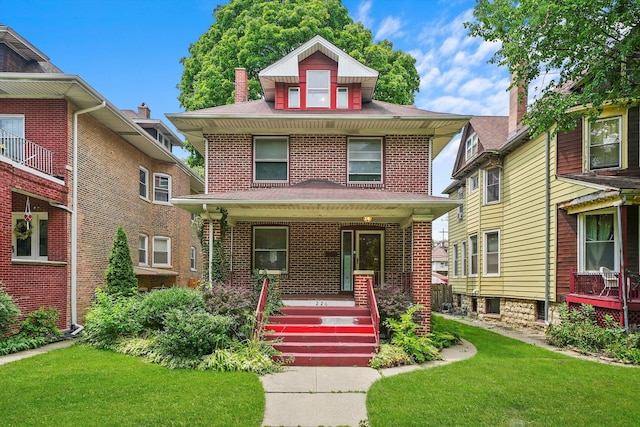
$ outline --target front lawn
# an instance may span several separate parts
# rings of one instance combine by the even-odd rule
[[[568,357],[484,330],[456,322],[461,336],[475,345],[478,351],[477,356],[464,361],[432,369],[421,370],[383,379],[375,383],[367,394],[367,407],[371,426],[582,426],[636,425],[640,419],[640,399],[637,392],[640,381],[640,368],[614,366]]]
[[[259,426],[262,420],[265,406],[264,392],[257,375],[243,372],[224,373],[167,368],[147,363],[138,358],[78,345],[0,366],[0,424],[15,426],[45,425],[50,426],[103,426],[107,425],[186,426]]]

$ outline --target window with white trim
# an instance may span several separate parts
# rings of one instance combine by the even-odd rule
[[[21,162],[24,160],[25,140],[25,122],[24,115],[0,115],[0,155],[8,157],[17,162]]]
[[[12,213],[12,259],[21,260],[31,260],[48,261],[48,212],[33,212],[31,220],[28,224],[24,217],[24,213]]]
[[[457,211],[456,209],[458,223],[459,222],[463,221],[464,217],[464,204],[460,204],[462,205],[457,206]],[[459,200],[463,200],[464,202],[464,190],[463,188],[459,188],[457,194],[458,201]]]
[[[469,160],[475,156],[477,154],[478,150],[478,138],[476,132],[468,137],[465,143],[465,160]]]
[[[338,87],[337,89],[336,102],[336,108],[341,109],[347,109],[349,105],[348,88],[349,87]]]
[[[307,70],[307,93],[306,106],[309,108],[326,108],[330,107],[330,70]]]
[[[469,276],[474,277],[478,275],[478,235],[470,235],[469,238]]]
[[[152,262],[154,267],[171,267],[171,239],[168,237],[153,236],[153,258]]]
[[[467,245],[465,241],[461,241],[461,255],[462,259],[461,266],[461,277],[466,277],[467,275]]]
[[[288,227],[282,226],[255,226],[253,229],[253,269],[264,270],[286,272],[288,271],[288,235],[289,231]]]
[[[289,142],[288,137],[254,137],[254,182],[288,182],[289,148]]]
[[[500,203],[500,179],[501,175],[499,167],[489,169],[485,170],[484,175],[484,203],[487,204]]]
[[[621,134],[622,118],[620,116],[607,118],[599,119],[594,122],[588,122],[588,146],[589,170],[593,170],[619,168],[622,166],[621,159]]]
[[[139,234],[138,261],[138,265],[148,265],[148,236],[144,234]]]
[[[197,259],[196,254],[196,248],[192,246],[190,249],[190,267],[191,271],[195,271],[197,270],[197,266],[196,259]]]
[[[452,262],[452,277],[458,277],[459,265],[459,264],[459,263],[458,243],[453,243]]]
[[[382,183],[383,155],[382,138],[369,137],[371,138],[358,137],[348,139],[348,183],[355,183],[366,182],[371,183]]]
[[[597,271],[602,267],[606,267],[613,271],[617,271],[619,263],[618,251],[616,249],[617,245],[616,216],[615,211],[612,210],[595,213],[590,213],[579,215],[579,265],[581,271]]]
[[[468,178],[467,181],[468,194],[470,194],[474,192],[478,189],[478,173],[476,173]]]
[[[483,276],[496,276],[500,274],[500,234],[499,230],[485,231],[483,237]]]
[[[139,171],[139,196],[145,200],[149,200],[149,172],[145,167],[140,166]]]
[[[288,108],[300,108],[300,88],[298,87],[289,87],[288,90]]]
[[[156,138],[161,145],[162,145],[170,151],[171,151],[171,143],[169,138],[165,135],[159,132],[158,132],[156,136]]]
[[[170,204],[169,200],[171,199],[171,176],[166,174],[155,173],[153,174],[154,184],[154,203],[165,204]]]

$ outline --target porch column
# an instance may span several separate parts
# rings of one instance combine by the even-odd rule
[[[356,270],[353,272],[354,280],[354,298],[356,307],[368,307],[368,303],[367,286],[369,279],[373,280],[374,276],[374,271],[362,270]]]
[[[414,215],[412,226],[413,235],[412,246],[413,273],[412,290],[412,296],[415,304],[424,306],[426,308],[417,312],[421,327],[418,331],[419,335],[429,333],[431,329],[431,278],[432,273],[431,269],[432,255],[432,227],[431,218],[422,218]]]

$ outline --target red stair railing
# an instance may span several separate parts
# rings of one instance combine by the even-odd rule
[[[376,298],[373,286],[373,278],[369,277],[367,280],[367,291],[368,305],[370,309],[372,318],[372,322],[374,327],[376,346],[379,346],[380,338],[380,319],[378,307]]]
[[[255,333],[255,337],[258,338],[263,328],[264,314],[268,296],[268,291],[269,281],[268,277],[265,277],[262,286],[258,303],[255,316],[256,320]]]

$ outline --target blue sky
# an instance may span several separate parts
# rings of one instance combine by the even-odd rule
[[[65,73],[78,75],[119,109],[136,109],[143,100],[151,109],[153,118],[166,119],[163,114],[181,111],[177,98],[182,69],[180,59],[188,55],[188,45],[197,41],[213,22],[212,12],[215,6],[228,1],[209,0],[0,0],[0,23],[12,28],[46,55]],[[409,53],[416,58],[416,66],[421,78],[420,91],[416,96],[416,107],[432,111],[474,115],[506,115],[508,110],[507,86],[509,82],[508,71],[487,62],[499,46],[469,37],[463,23],[472,19],[473,0],[342,0],[351,17],[371,30],[376,40],[388,39],[396,48]],[[458,143],[457,137],[434,161],[434,195],[438,195],[449,183]],[[434,239],[440,239],[447,223],[440,219],[434,223]]]

